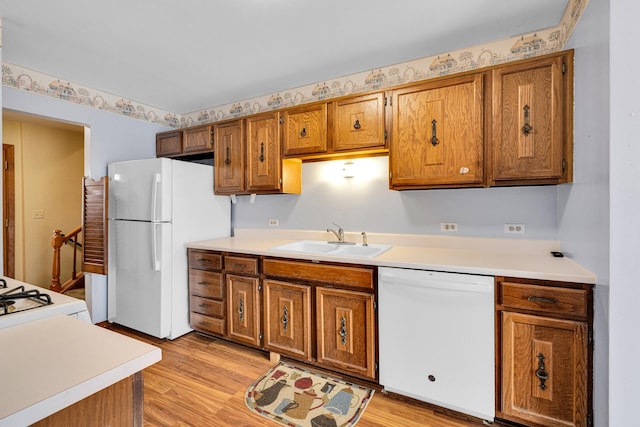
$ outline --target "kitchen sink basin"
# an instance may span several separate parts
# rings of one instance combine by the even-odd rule
[[[373,258],[390,249],[393,245],[379,244],[370,244],[364,247],[362,244],[329,242],[312,240],[303,240],[273,247],[268,250],[275,251],[292,252],[306,254],[323,254],[331,256],[342,257]]]

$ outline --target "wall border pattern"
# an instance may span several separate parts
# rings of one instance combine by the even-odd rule
[[[331,81],[326,81],[290,89],[264,96],[183,114],[169,112],[95,89],[88,88],[42,73],[9,63],[2,63],[2,85],[28,91],[162,125],[177,128],[216,122],[303,104],[400,85],[482,68],[559,51],[564,47],[588,3],[588,0],[569,0],[559,26],[478,46],[467,48],[341,77]]]

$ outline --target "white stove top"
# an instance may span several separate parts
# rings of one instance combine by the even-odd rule
[[[0,329],[10,327],[19,324],[59,314],[70,315],[86,321],[91,322],[85,301],[74,298],[61,294],[27,283],[3,276],[2,277],[7,283],[7,288],[0,288],[0,294],[23,285],[25,291],[35,289],[47,294],[51,299],[52,304],[39,306],[39,304],[26,300],[22,300],[16,303],[16,312],[0,315]],[[17,311],[26,307],[34,307],[23,311]]]

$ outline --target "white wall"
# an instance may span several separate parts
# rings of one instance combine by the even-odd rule
[[[611,184],[610,189],[611,193],[610,294],[610,397],[610,426],[623,426],[638,425],[638,404],[640,400],[640,341],[637,330],[640,323],[640,285],[637,271],[639,256],[638,246],[640,241],[640,145],[638,141],[640,133],[640,59],[638,55],[637,42],[640,38],[640,28],[638,21],[640,14],[640,3],[636,0],[611,0],[611,76],[610,80],[611,106],[610,116],[611,126]]]
[[[429,234],[440,234],[440,222],[456,222],[459,226],[458,236],[504,237],[504,223],[526,223],[526,235],[508,235],[515,238],[555,240],[557,231],[556,214],[557,191],[555,186],[504,188],[488,188],[393,191],[388,189],[388,156],[355,159],[356,173],[355,178],[345,179],[341,175],[343,161],[315,162],[303,164],[302,195],[258,195],[252,205],[248,196],[239,196],[237,204],[233,206],[234,227],[247,228],[266,228],[270,219],[279,219],[280,228],[322,230],[337,222],[347,231]]]
[[[574,184],[559,186],[558,203],[559,236],[564,251],[577,261],[597,275],[594,303],[594,337],[595,341],[594,362],[594,420],[596,426],[606,426],[608,418],[609,312],[609,163],[610,135],[609,112],[610,108],[609,91],[609,0],[591,0],[572,35],[567,47],[575,49],[574,177]]]

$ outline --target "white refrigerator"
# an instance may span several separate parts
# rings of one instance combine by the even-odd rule
[[[112,163],[108,165],[109,184],[108,273],[108,320],[159,338],[174,339],[190,331],[187,254],[185,243],[195,241],[230,236],[230,202],[228,197],[213,195],[213,166],[162,158]]]

